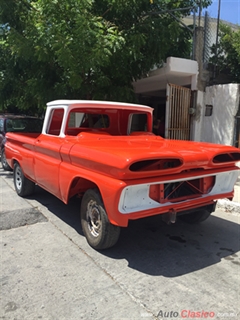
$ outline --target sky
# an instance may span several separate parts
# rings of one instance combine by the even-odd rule
[[[240,27],[240,0],[220,0],[220,19],[223,20],[230,22],[234,24],[238,24]],[[217,18],[218,16],[218,10],[219,0],[213,0],[212,5],[210,6],[206,9],[211,17],[213,18]]]

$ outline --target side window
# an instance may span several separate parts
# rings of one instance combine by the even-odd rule
[[[11,119],[7,119],[6,122],[6,132],[13,132],[14,131],[13,126],[13,120]]]
[[[137,131],[147,131],[147,114],[143,114],[144,113],[140,114],[132,114],[130,118],[131,120],[130,126],[129,133]]]
[[[56,135],[56,136],[60,135],[60,132],[63,119],[64,111],[64,109],[54,109],[51,116],[51,122],[48,129],[47,133],[51,135]]]

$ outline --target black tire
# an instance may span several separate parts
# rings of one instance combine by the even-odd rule
[[[198,210],[200,211],[196,211],[189,214],[181,215],[178,217],[183,221],[192,224],[199,223],[205,221],[211,214],[211,212],[207,210]]]
[[[85,193],[82,199],[81,206],[81,223],[83,232],[90,246],[97,250],[101,250],[109,248],[115,245],[118,240],[120,233],[120,227],[114,225],[109,222],[101,197],[97,189],[88,189]]]
[[[4,147],[1,151],[1,160],[2,168],[6,171],[12,171],[12,169],[8,164],[6,160],[5,149]]]
[[[17,163],[15,163],[13,172],[14,182],[15,189],[18,195],[22,197],[30,195],[34,192],[35,185],[36,184],[24,176],[23,172],[19,164]]]

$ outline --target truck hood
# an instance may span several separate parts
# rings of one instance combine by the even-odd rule
[[[70,151],[70,157],[71,161],[74,165],[83,167],[112,176],[124,179],[128,179],[147,176],[146,177],[161,175],[167,175],[182,172],[188,170],[220,169],[225,167],[234,166],[236,162],[240,160],[240,150],[233,147],[206,143],[186,141],[164,139],[158,136],[145,135],[137,136],[109,136],[84,133],[77,137],[77,141],[72,147]]]

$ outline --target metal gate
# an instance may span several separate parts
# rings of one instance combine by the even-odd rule
[[[190,116],[189,112],[191,101],[191,89],[180,86],[173,84],[167,84],[167,97],[166,108],[165,131],[165,138],[179,140],[190,140]]]

